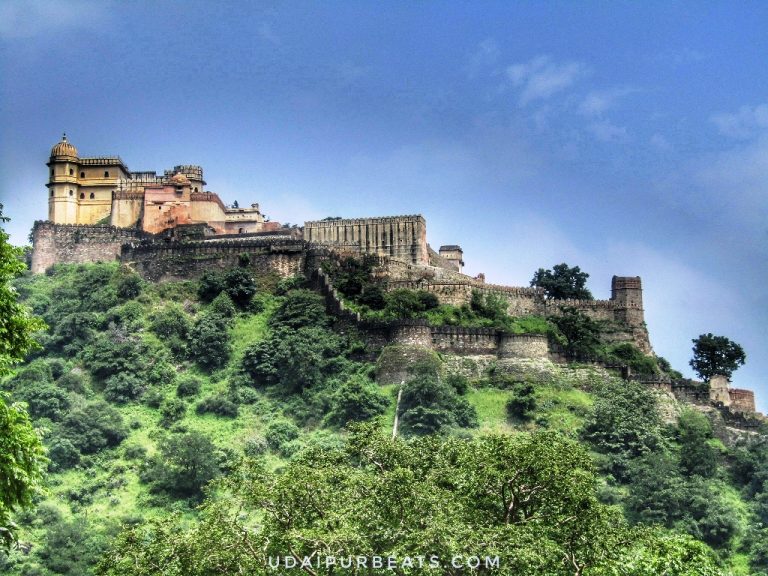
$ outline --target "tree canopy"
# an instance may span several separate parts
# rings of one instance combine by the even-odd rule
[[[693,340],[693,357],[689,364],[700,377],[707,381],[714,375],[723,375],[730,379],[733,372],[745,363],[746,355],[742,347],[738,344],[723,336],[715,336],[711,333],[706,333]]]
[[[536,271],[530,283],[531,287],[539,287],[543,289],[547,298],[556,300],[569,299],[583,299],[590,300],[594,298],[591,293],[586,287],[586,282],[589,274],[581,271],[578,266],[570,267],[565,263],[561,263],[548,270],[541,268]]]
[[[9,396],[0,393],[0,549],[8,547],[14,540],[14,525],[9,517],[14,509],[31,504],[33,494],[39,488],[46,459],[39,435],[33,427],[23,406],[12,402]],[[8,242],[8,235],[0,227],[0,376],[8,373],[12,365],[23,359],[27,352],[36,345],[32,333],[44,327],[42,321],[33,317],[27,308],[18,302],[17,295],[9,282],[24,270],[20,249],[12,247]],[[0,222],[8,221],[2,214],[2,204],[0,204]]]

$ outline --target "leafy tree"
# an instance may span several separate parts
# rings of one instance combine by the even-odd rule
[[[206,302],[210,302],[221,293],[225,286],[223,275],[219,271],[206,270],[198,283],[198,295],[200,299]]]
[[[202,385],[202,379],[196,376],[188,374],[179,378],[176,390],[177,397],[193,397],[200,393]]]
[[[226,272],[223,277],[223,290],[232,300],[236,305],[242,309],[248,305],[257,291],[257,286],[252,274],[248,272],[245,268],[240,267],[233,268]]]
[[[574,441],[552,432],[482,437],[466,440],[428,436],[406,441],[392,441],[376,431],[375,425],[358,428],[343,447],[318,447],[299,454],[276,474],[252,459],[219,481],[217,493],[227,493],[227,498],[209,498],[196,521],[184,525],[180,516],[161,518],[122,532],[97,569],[99,576],[151,576],[264,573],[270,557],[290,555],[295,557],[375,555],[413,558],[428,551],[441,559],[441,568],[434,572],[449,576],[467,573],[466,569],[450,566],[452,556],[482,553],[500,558],[499,575],[544,574],[551,576],[630,574],[634,576],[717,576],[718,572],[712,552],[689,538],[659,529],[630,529],[614,508],[600,504],[595,496],[596,477],[588,453]],[[329,566],[312,564],[312,573],[320,576],[338,573],[338,567]],[[280,573],[295,576],[305,571],[281,567]],[[417,568],[402,568],[403,574],[427,572]]]
[[[207,435],[194,431],[183,434],[172,434],[162,439],[158,444],[159,454],[148,462],[141,479],[150,484],[153,491],[165,492],[173,496],[184,497],[199,497],[204,486],[219,474],[215,447]]]
[[[231,352],[231,337],[229,333],[227,319],[215,314],[208,314],[200,317],[193,327],[190,336],[189,354],[200,366],[209,370],[215,370],[225,365]]]
[[[364,421],[383,414],[389,404],[389,400],[379,391],[378,386],[364,376],[356,375],[343,382],[336,390],[333,395],[333,402],[332,407],[326,418],[328,424],[345,427],[349,422]]]
[[[161,417],[160,426],[167,428],[174,423],[183,419],[186,414],[187,407],[183,400],[176,398],[168,398],[159,407]]]
[[[586,282],[589,274],[582,272],[578,266],[570,268],[565,262],[554,266],[551,270],[538,269],[530,282],[530,286],[543,288],[546,298],[555,300],[572,299],[593,300],[591,292],[586,288]]]
[[[555,325],[559,333],[565,340],[564,347],[567,355],[576,358],[585,357],[589,358],[596,355],[599,342],[600,325],[582,312],[572,307],[562,307],[560,315],[550,317],[551,322]]]
[[[235,418],[239,412],[237,404],[225,395],[221,394],[209,396],[197,404],[196,411],[199,414],[211,413],[219,416]]]
[[[694,410],[685,410],[679,417],[678,424],[680,447],[680,463],[683,473],[688,476],[696,475],[707,478],[712,477],[717,469],[717,452],[708,442],[712,437],[712,431],[710,423],[706,416]]]
[[[533,384],[529,382],[519,382],[514,385],[511,395],[506,403],[506,410],[509,417],[526,421],[532,419],[536,406],[536,401],[535,390]]]
[[[707,382],[713,375],[723,375],[730,379],[733,372],[746,362],[746,354],[740,345],[723,336],[715,336],[711,333],[701,335],[692,341],[694,345],[693,350],[693,357],[689,364],[699,376]]]
[[[117,446],[129,434],[121,414],[114,408],[102,400],[89,403],[82,407],[72,409],[62,422],[62,436],[67,439],[84,454],[95,453],[105,448]]]
[[[626,480],[629,464],[632,459],[654,452],[664,445],[664,439],[661,433],[661,422],[653,392],[636,382],[612,381],[595,388],[596,398],[592,412],[585,422],[582,432],[583,438],[592,444],[596,451],[605,455],[604,467],[619,480]]]
[[[0,550],[8,548],[15,538],[15,527],[10,517],[14,510],[31,505],[33,495],[39,490],[44,469],[47,462],[39,434],[33,427],[23,406],[12,401],[7,394],[0,393]],[[9,236],[0,227],[0,376],[6,375],[13,365],[23,359],[26,354],[36,346],[33,333],[44,328],[42,321],[31,316],[28,308],[18,302],[17,295],[9,282],[22,273],[24,266],[21,259],[22,251],[8,244]],[[0,204],[0,223],[8,220],[2,213],[2,204]]]
[[[297,426],[288,420],[282,419],[278,419],[269,424],[265,432],[265,439],[268,446],[276,452],[285,456],[289,456],[291,452],[291,443],[299,437],[299,430]]]
[[[116,295],[122,300],[129,300],[138,297],[141,293],[144,287],[144,282],[141,277],[137,274],[128,270],[122,269],[118,275],[116,283]]]
[[[455,388],[440,378],[436,366],[431,362],[421,362],[412,367],[412,376],[404,385],[400,404],[401,426],[403,431],[410,434],[422,435],[443,432],[453,427],[477,427],[477,415],[473,406],[464,398],[458,395]]]
[[[275,329],[285,328],[294,329],[315,326],[326,326],[330,325],[330,319],[327,315],[323,298],[317,293],[304,289],[292,290],[286,294],[285,298],[275,312],[269,324]]]
[[[430,292],[419,290],[397,289],[386,294],[385,298],[386,304],[385,309],[389,316],[393,318],[415,318],[430,310],[436,309],[439,305],[438,297]]]

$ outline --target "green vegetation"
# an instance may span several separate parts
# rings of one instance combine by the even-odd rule
[[[548,270],[541,268],[537,270],[529,286],[543,288],[546,298],[557,300],[576,299],[589,300],[593,298],[591,293],[586,287],[586,282],[589,274],[582,272],[578,266],[570,268],[566,263],[561,263]]]
[[[692,341],[694,345],[693,350],[693,357],[689,364],[700,377],[708,382],[712,376],[723,375],[730,379],[733,372],[746,362],[746,354],[740,345],[723,336],[715,336],[711,333],[701,335]]]
[[[410,371],[404,383],[383,387],[374,382],[375,357],[353,329],[326,314],[324,300],[299,278],[251,277],[247,266],[205,275],[201,280],[154,285],[115,264],[56,266],[45,275],[23,276],[13,282],[22,300],[50,325],[39,337],[42,347],[0,381],[9,418],[22,433],[5,433],[0,411],[0,443],[13,436],[32,450],[21,498],[13,504],[20,548],[0,555],[0,571],[15,576],[263,573],[269,555],[321,553],[406,556],[431,551],[443,556],[478,553],[501,558],[502,574],[720,574],[768,574],[768,449],[765,439],[730,448],[717,441],[709,418],[695,411],[683,411],[673,420],[662,420],[653,391],[590,366],[493,365],[451,374],[439,354],[402,345],[387,347],[378,360],[381,371],[408,360]],[[341,274],[350,303],[373,318],[414,317],[437,323],[494,327],[517,333],[543,333],[578,352],[649,375],[673,370],[625,343],[607,343],[605,326],[565,310],[552,317],[510,318],[503,299],[478,292],[465,307],[440,306],[431,292],[384,291],[370,279],[374,260],[343,263]],[[32,425],[45,431],[46,460]],[[34,495],[45,466],[47,493]],[[391,439],[399,391],[398,436]]]

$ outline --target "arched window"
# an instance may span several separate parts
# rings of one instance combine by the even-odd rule
[[[54,192],[52,189],[50,192],[50,196],[53,197],[54,197]]]
[[[85,173],[86,172],[82,171],[80,173],[80,178],[85,178]]]
[[[91,192],[89,197],[90,199],[94,199],[95,197],[94,193],[92,192]]]
[[[243,233],[245,232],[245,229],[241,227],[240,229],[239,227],[238,233],[242,234]]]
[[[74,173],[74,170],[70,168],[69,170],[69,174],[71,177]]]
[[[69,190],[69,196],[73,196],[73,190]]]
[[[83,199],[85,198],[85,194],[82,192],[81,192],[79,197],[81,198],[79,199]]]
[[[197,193],[198,191],[198,187],[194,187],[194,192]]]
[[[109,177],[109,171],[105,171],[104,173],[104,177],[107,178]]]

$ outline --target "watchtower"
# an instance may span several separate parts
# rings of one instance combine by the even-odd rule
[[[644,321],[644,313],[642,295],[642,284],[640,276],[632,277],[623,277],[613,276],[612,281],[612,288],[611,301],[616,302],[616,319],[625,322],[630,325],[641,325]]]
[[[61,141],[52,147],[48,165],[49,169],[49,178],[47,186],[49,193],[49,209],[48,220],[60,224],[76,224],[78,216],[79,185],[77,176],[78,164],[78,151],[67,139],[66,134],[64,134]]]

